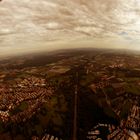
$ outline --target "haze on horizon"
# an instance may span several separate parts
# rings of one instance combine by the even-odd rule
[[[0,2],[0,52],[1,52],[0,56],[13,55],[21,53],[25,53],[35,51],[52,50],[72,48],[83,47],[90,47],[128,49],[140,50],[140,0],[68,0],[4,0]]]

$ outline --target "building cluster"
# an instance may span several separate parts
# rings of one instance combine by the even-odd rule
[[[48,101],[52,95],[53,93],[53,89],[49,86],[47,85],[45,80],[40,78],[32,77],[28,78],[26,78],[19,82],[19,80],[16,84],[8,86],[0,86],[0,117],[3,122],[10,120],[11,120],[14,122],[22,121],[23,120],[25,121],[26,119],[31,117],[40,107],[42,103]],[[26,102],[28,106],[28,108],[13,115],[10,115],[10,111],[11,112],[20,106],[23,102]]]
[[[27,87],[40,86],[46,86],[46,80],[44,78],[40,78],[33,76],[26,78],[21,81],[18,81],[17,84],[18,87]]]
[[[93,84],[90,85],[91,89],[94,91],[98,90],[99,89],[106,88],[104,87],[110,86],[110,83],[108,81],[102,82],[101,80],[101,82]]]
[[[46,134],[40,139],[43,140],[62,140],[62,139],[56,136],[48,134]],[[40,140],[39,137],[35,136],[34,137],[33,135],[32,140]]]
[[[123,68],[124,64],[120,63],[122,64],[118,63],[120,64],[117,63],[109,66],[111,68]]]
[[[7,122],[9,119],[9,115],[8,111],[0,111],[0,117],[3,122]]]
[[[116,126],[109,124],[100,124],[100,123],[93,128],[93,129],[88,132],[87,139],[90,140],[96,140],[98,139],[103,140],[103,135],[104,135],[103,133],[102,135],[103,131],[100,130],[104,127],[104,132],[105,134],[105,130],[107,132],[106,134],[106,138],[109,140],[139,140],[140,132],[139,133],[140,127],[140,107],[136,106],[138,105],[133,105],[133,106],[130,111],[130,113],[127,119],[128,120],[121,120],[120,125],[121,126]]]
[[[133,105],[133,106],[128,117],[125,126],[126,124],[126,127],[131,129],[137,132],[140,131],[140,107],[136,105]]]

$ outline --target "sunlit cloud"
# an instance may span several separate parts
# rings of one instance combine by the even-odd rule
[[[69,0],[71,1],[65,0],[3,0],[0,4],[0,50],[4,47],[18,48],[26,46],[32,46],[35,44],[44,44],[52,42],[52,44],[55,42],[60,41],[68,43],[86,40],[85,41],[88,45],[88,41],[93,42],[93,46],[96,46],[96,43],[102,42],[102,46],[106,47],[104,42],[112,42],[112,46],[109,47],[119,46],[127,48],[131,47],[140,46],[140,41],[134,41],[140,38],[140,0]],[[59,47],[55,44],[57,50]],[[131,42],[131,46],[127,45]],[[113,44],[117,42],[117,45]]]

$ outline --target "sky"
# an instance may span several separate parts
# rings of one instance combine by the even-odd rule
[[[140,50],[140,0],[2,0],[0,3],[0,56],[7,55],[30,52],[35,51],[52,50],[64,48],[87,47],[110,48],[115,48],[120,49],[125,48],[129,49]]]

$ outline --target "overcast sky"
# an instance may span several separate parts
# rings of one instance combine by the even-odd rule
[[[77,47],[106,47],[117,48],[140,49],[140,0],[4,0],[0,2],[0,55],[11,54],[13,53],[43,50],[43,49],[50,50],[62,48]]]

